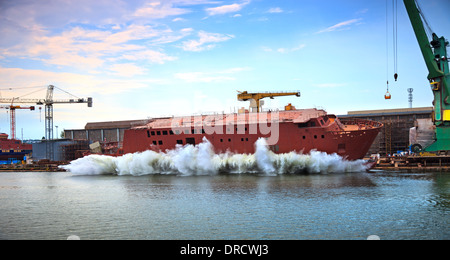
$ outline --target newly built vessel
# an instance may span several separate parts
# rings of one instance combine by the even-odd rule
[[[312,109],[298,110],[291,106],[287,106],[285,111],[258,112],[254,113],[245,110],[241,113],[162,118],[150,119],[147,124],[127,130],[124,134],[123,147],[119,150],[119,154],[142,152],[147,150],[162,151],[175,149],[179,145],[197,145],[203,142],[205,137],[213,146],[216,153],[224,153],[228,152],[240,154],[251,154],[255,152],[255,142],[261,138],[266,138],[269,149],[278,154],[296,152],[306,154],[313,150],[321,151],[330,154],[337,154],[348,160],[362,159],[366,154],[380,131],[383,125],[377,122],[364,120],[341,120],[334,115],[327,114],[324,110]]]

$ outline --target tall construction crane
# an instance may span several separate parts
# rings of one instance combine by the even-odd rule
[[[429,28],[429,25],[416,1],[417,0],[404,0],[404,4],[406,8],[424,59],[429,72],[428,79],[430,82],[434,98],[433,102],[434,106],[433,121],[436,127],[436,141],[428,147],[424,147],[424,151],[431,152],[450,151],[450,83],[449,60],[447,53],[447,47],[450,43],[443,37],[438,37],[436,33],[432,33],[432,40],[430,41],[426,32],[424,22]]]
[[[248,93],[247,91],[243,91],[243,92],[238,91],[238,101],[249,101],[250,99],[250,109],[253,113],[256,107],[256,112],[261,112],[261,99],[268,98],[274,99],[276,97],[289,96],[293,96],[300,97],[301,95],[300,91],[294,92],[277,92],[255,93]]]
[[[10,111],[10,130],[11,138],[12,140],[16,140],[16,116],[15,111],[18,109],[24,109],[32,111],[36,110],[34,106],[26,107],[24,107],[11,105],[9,106],[0,106],[0,108],[5,109],[9,109]]]
[[[49,140],[54,140],[53,129],[53,104],[80,104],[84,103],[88,105],[88,107],[92,107],[93,101],[91,97],[84,99],[85,98],[67,99],[57,100],[53,99],[53,95],[55,87],[56,86],[50,85],[47,88],[47,93],[45,99],[23,99],[19,98],[11,99],[0,98],[0,103],[13,103],[28,104],[33,103],[37,105],[45,105],[45,137],[47,141],[47,159],[54,160],[54,153],[53,146]],[[63,92],[67,92],[63,90]]]

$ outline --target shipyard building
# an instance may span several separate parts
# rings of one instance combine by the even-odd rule
[[[433,107],[423,107],[419,108],[396,109],[382,110],[356,111],[349,111],[347,115],[340,115],[339,118],[360,119],[365,119],[380,122],[384,124],[382,130],[374,142],[368,154],[392,155],[400,151],[405,151],[409,150],[410,145],[410,130],[413,128],[418,127],[418,121],[425,120],[431,121],[433,109]]]

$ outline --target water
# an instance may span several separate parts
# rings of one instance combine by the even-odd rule
[[[172,151],[129,154],[118,158],[94,155],[77,160],[64,168],[70,171],[66,173],[0,173],[0,239],[190,239],[365,239],[373,235],[386,239],[450,239],[450,174],[431,173],[407,174],[377,172],[367,173],[364,161],[349,162],[338,156],[313,151],[309,154],[292,153],[277,155],[269,151],[263,138],[257,141],[255,154],[214,154],[212,145],[205,139],[202,144],[181,146]]]
[[[213,174],[205,175],[153,174],[140,176],[94,175],[82,175],[71,173],[0,173],[0,239],[65,239],[74,235],[84,240],[97,239],[364,239],[373,234],[383,239],[450,239],[450,173],[390,173],[372,172],[300,174]]]
[[[77,175],[100,175],[105,174],[137,176],[159,174],[171,174],[187,176],[200,175],[216,175],[220,173],[234,174],[251,173],[261,173],[268,175],[303,173],[336,173],[365,171],[367,167],[364,160],[352,161],[347,161],[335,154],[331,155],[313,150],[310,154],[305,154],[293,152],[285,154],[274,154],[267,146],[265,139],[259,139],[255,144],[255,154],[234,154],[230,153],[216,154],[212,145],[205,137],[202,143],[197,146],[190,145],[180,146],[173,150],[162,152],[147,151],[142,153],[128,154],[118,158],[98,155],[93,155],[74,161],[69,165],[61,167]]]

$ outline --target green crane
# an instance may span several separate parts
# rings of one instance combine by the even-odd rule
[[[430,146],[425,148],[424,151],[433,152],[450,151],[450,80],[449,63],[447,53],[447,47],[450,43],[443,37],[439,37],[433,32],[431,43],[427,35],[424,24],[425,19],[421,20],[423,15],[418,5],[415,0],[403,0],[406,8],[427,67],[429,72],[428,77],[434,97],[434,107],[433,120],[436,127],[436,141]]]

